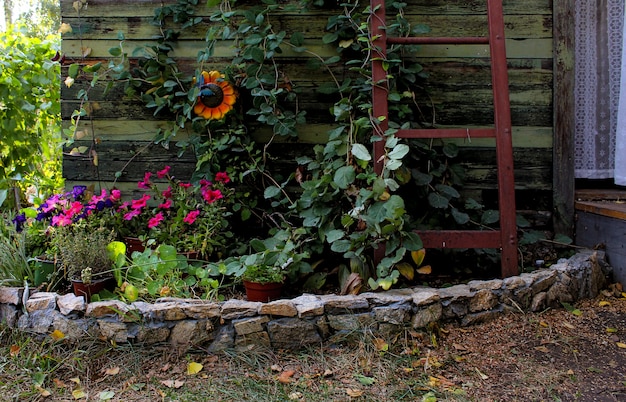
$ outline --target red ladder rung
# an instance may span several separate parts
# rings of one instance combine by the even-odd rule
[[[417,44],[489,44],[489,37],[388,37],[385,41],[389,44],[402,44],[404,45]]]
[[[473,138],[496,138],[497,134],[495,128],[476,128],[472,129],[460,128],[448,128],[446,129],[440,128],[438,129],[404,129],[398,130],[395,134],[396,137],[403,138],[466,138],[470,140]]]
[[[423,231],[414,231],[419,235],[425,249],[434,248],[500,248],[502,245],[502,234],[500,230],[487,231],[465,230],[450,230],[440,231],[427,230]]]

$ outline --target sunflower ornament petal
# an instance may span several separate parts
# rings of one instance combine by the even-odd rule
[[[194,109],[194,113],[208,120],[212,119],[217,120],[222,119],[226,114],[232,110],[236,100],[236,92],[234,88],[219,71],[202,71],[199,82],[195,84],[200,90]]]

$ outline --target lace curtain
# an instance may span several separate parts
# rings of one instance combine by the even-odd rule
[[[575,114],[576,118],[575,133],[575,174],[577,178],[601,179],[614,177],[617,184],[626,185],[626,127],[626,57],[622,58],[624,43],[623,39],[625,28],[624,0],[576,0],[575,19],[576,30],[575,65],[576,82],[575,87]],[[620,80],[624,87],[620,89]]]

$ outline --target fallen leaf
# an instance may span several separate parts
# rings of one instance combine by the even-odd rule
[[[455,343],[452,344],[452,345],[455,350],[460,351],[465,351],[468,349],[462,345]]]
[[[424,275],[428,275],[432,273],[432,268],[430,265],[426,265],[417,269],[417,273]]]
[[[21,347],[17,345],[12,345],[10,348],[10,356],[13,357],[17,356],[19,353],[21,349]]]
[[[118,367],[113,367],[105,370],[105,374],[108,375],[115,375],[119,374],[120,370],[120,368]]]
[[[65,336],[65,334],[61,331],[57,329],[58,330],[54,330],[50,335],[51,336],[53,340],[58,341],[64,338]]]
[[[361,384],[366,385],[370,385],[374,384],[376,380],[374,378],[362,375],[363,374],[356,374],[355,376],[356,378]]]
[[[388,343],[385,340],[381,338],[374,338],[373,343],[376,349],[379,351],[385,352],[388,351],[389,347]]]
[[[598,305],[600,306],[598,307],[610,306],[610,302],[606,301],[600,301]]]
[[[549,324],[544,321],[541,321],[539,324],[540,326],[548,328],[546,327],[549,327]]]
[[[73,391],[72,390],[72,395],[74,398],[76,400],[84,398],[86,398],[86,393],[81,389],[77,389]]]
[[[54,378],[53,381],[56,387],[61,388],[65,388],[66,386],[66,384],[61,380],[57,378]]]
[[[574,375],[574,371],[571,369],[570,369],[565,373],[568,375]]]
[[[77,377],[73,377],[75,378],[70,378],[69,381],[76,383],[78,385],[80,385],[81,382],[79,378]]]
[[[616,333],[618,330],[615,328],[606,328],[606,332],[609,333]]]
[[[114,398],[115,396],[115,392],[111,391],[103,391],[99,393],[99,400],[110,400]]]
[[[562,325],[567,328],[571,329],[575,329],[574,325],[573,325],[568,322],[563,322],[563,324]]]
[[[286,370],[282,372],[277,378],[280,383],[287,384],[291,382],[292,381],[291,377],[295,374],[295,371],[293,370]]]
[[[475,370],[479,375],[482,380],[487,380],[489,377],[483,373],[477,368],[475,368]]]
[[[160,370],[161,372],[165,372],[169,370],[171,366],[170,363],[168,363],[166,364],[160,368]]]
[[[45,398],[51,396],[51,392],[38,385],[35,388],[39,394],[41,396]]]
[[[356,389],[352,389],[348,388],[350,389],[346,389],[346,394],[347,392],[348,396],[356,398],[356,397],[360,397],[365,393],[361,390]]]
[[[300,392],[293,392],[288,395],[289,400],[298,400],[303,398],[303,394]]]
[[[203,365],[199,363],[194,362],[190,362],[187,366],[187,375],[194,375],[198,373],[203,369]]]
[[[279,372],[282,371],[282,367],[279,365],[275,364],[271,366],[271,370],[275,372]]]
[[[184,381],[178,380],[162,380],[160,383],[164,385],[169,388],[173,388],[177,389],[182,387],[185,383]]]
[[[571,313],[576,316],[582,316],[582,311],[578,309],[574,309]]]
[[[535,347],[535,349],[541,352],[545,353],[549,353],[549,349],[547,347],[543,346],[537,346],[539,347]]]
[[[435,394],[432,391],[427,393],[422,396],[421,402],[437,402],[437,398]]]
[[[323,377],[329,377],[334,375],[333,371],[329,369],[326,369],[323,374]]]
[[[618,342],[616,344],[619,348],[626,349],[626,343]]]

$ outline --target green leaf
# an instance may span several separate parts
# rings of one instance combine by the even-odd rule
[[[441,209],[446,208],[449,204],[449,200],[445,197],[433,192],[432,192],[428,194],[428,197],[429,205],[434,208],[438,208]]]
[[[553,240],[556,242],[564,244],[572,244],[573,242],[573,240],[569,237],[565,235],[561,234],[557,234],[554,238]]]
[[[365,376],[361,374],[355,374],[356,379],[362,384],[365,385],[371,385],[375,383],[376,381],[374,378]]]
[[[99,400],[110,400],[114,398],[115,396],[115,392],[111,391],[103,391],[99,393]]]
[[[343,166],[336,171],[333,180],[336,185],[342,189],[347,189],[349,185],[353,183],[356,177],[354,169],[352,166]]]
[[[291,35],[290,42],[291,44],[297,47],[301,47],[303,44],[304,40],[304,36],[302,32],[295,32]]]
[[[371,160],[371,156],[368,150],[364,145],[359,143],[356,143],[352,145],[352,149],[351,151],[354,156],[360,160],[369,161]]]
[[[321,289],[326,283],[326,278],[328,274],[324,272],[317,272],[310,276],[305,282],[302,286],[304,290],[308,291]]]
[[[404,236],[402,242],[403,247],[411,251],[415,251],[423,248],[423,243],[419,236],[416,233],[412,232],[408,232],[404,234]]]
[[[465,213],[461,212],[457,209],[452,207],[451,212],[451,213],[456,223],[460,224],[461,225],[466,224],[470,219],[469,215]]]
[[[266,199],[270,199],[280,194],[281,190],[279,187],[275,186],[268,186],[264,191],[264,198]]]
[[[495,210],[486,210],[482,215],[481,219],[481,223],[486,224],[491,224],[495,223],[499,221],[499,211]]]
[[[336,230],[332,230],[327,233],[326,234],[326,239],[328,243],[332,243],[344,237],[345,234],[343,230],[335,229]]]
[[[71,64],[68,69],[68,75],[72,78],[76,78],[78,74],[79,70],[79,64],[75,63],[73,64]]]
[[[337,240],[331,244],[331,250],[338,253],[344,253],[349,250],[351,249],[351,244],[350,240]]]
[[[449,142],[451,143],[446,143],[441,151],[445,154],[444,155],[450,158],[454,158],[454,157],[458,156],[459,149],[457,145],[454,143]]]
[[[391,152],[389,152],[388,157],[392,159],[401,159],[408,154],[408,153],[410,149],[408,145],[404,144],[399,144],[395,146]]]

